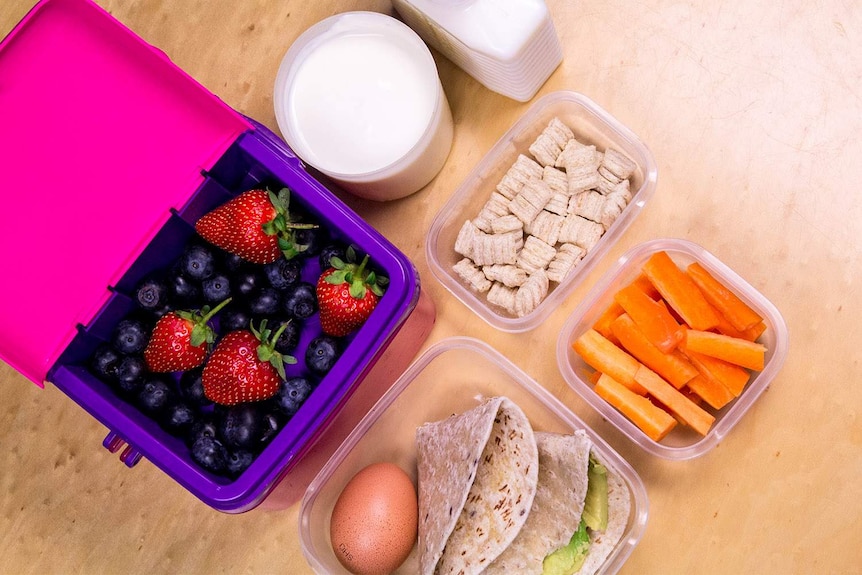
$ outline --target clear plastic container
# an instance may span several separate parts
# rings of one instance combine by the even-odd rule
[[[654,194],[657,183],[657,169],[652,154],[636,135],[591,100],[580,94],[569,91],[558,91],[542,97],[500,139],[468,176],[436,216],[430,227],[426,247],[426,256],[433,275],[458,299],[488,323],[500,330],[510,332],[524,332],[535,328],[563,301],[620,238]],[[632,200],[595,246],[561,283],[553,284],[547,298],[530,313],[522,317],[517,317],[503,309],[488,302],[484,294],[477,293],[453,271],[453,266],[463,257],[454,250],[455,240],[463,223],[477,215],[503,176],[520,154],[527,154],[530,145],[554,117],[558,117],[571,128],[579,141],[595,145],[599,151],[612,147],[624,153],[636,163],[637,167],[631,178]]]
[[[631,510],[626,529],[618,544],[602,567],[601,573],[617,573],[644,534],[648,515],[648,501],[643,483],[632,467],[558,400],[523,372],[485,343],[472,338],[449,338],[430,347],[377,402],[334,454],[308,488],[301,506],[299,530],[304,555],[316,573],[331,575],[348,574],[332,551],[329,536],[330,516],[335,502],[347,482],[365,465],[384,460],[397,464],[416,480],[416,451],[414,441],[416,428],[426,422],[438,420],[474,407],[485,398],[505,395],[522,408],[536,430],[569,433],[576,429],[585,429],[594,443],[594,447],[626,482],[631,495]],[[396,573],[418,573],[418,553],[415,549]]]
[[[557,358],[560,370],[565,380],[582,398],[630,439],[649,453],[666,459],[685,460],[703,455],[720,443],[747,412],[780,371],[788,352],[788,333],[786,325],[778,309],[753,287],[705,249],[687,240],[675,239],[657,239],[640,244],[621,256],[615,267],[608,272],[574,311],[564,326],[557,343]],[[703,436],[686,427],[678,425],[659,443],[647,436],[621,413],[596,394],[589,380],[589,374],[593,371],[571,347],[575,339],[592,326],[602,312],[613,300],[614,293],[635,279],[650,256],[658,251],[666,251],[673,261],[681,267],[698,262],[764,318],[767,328],[758,341],[767,347],[765,366],[762,371],[754,373],[740,396],[720,410],[709,410],[715,417],[715,421],[707,435]]]

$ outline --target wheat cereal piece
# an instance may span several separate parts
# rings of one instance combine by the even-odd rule
[[[476,291],[482,293],[488,291],[491,287],[492,283],[485,275],[482,270],[478,267],[468,258],[463,258],[453,266],[453,270]]]
[[[604,229],[602,225],[582,217],[576,214],[568,214],[564,220],[558,241],[564,243],[572,243],[588,251],[593,248],[604,233]]]
[[[558,168],[565,168],[566,164],[570,163],[570,159],[576,156],[580,156],[582,154],[586,154],[588,150],[588,146],[580,142],[575,138],[571,138],[563,148],[554,165]]]
[[[569,213],[575,214],[595,222],[600,222],[606,199],[606,197],[599,192],[592,190],[587,190],[571,197],[568,206]]]
[[[536,139],[529,147],[529,151],[540,165],[545,166],[549,165],[553,166],[561,150],[561,149],[549,135],[542,133]]]
[[[529,150],[538,162],[545,166],[549,165],[553,166],[557,158],[569,140],[574,139],[574,134],[571,129],[557,117],[553,117],[547,125],[529,148]]]
[[[631,200],[631,195],[628,186],[624,186],[621,182],[614,190],[606,196],[606,200],[603,209],[600,221],[606,231],[621,214]],[[628,179],[623,181],[627,183]]]
[[[523,246],[518,255],[516,262],[517,266],[525,270],[528,274],[532,274],[539,270],[545,269],[556,254],[556,250],[553,246],[548,244],[535,236],[527,236]]]
[[[513,199],[521,190],[526,182],[532,179],[538,179],[542,177],[543,167],[534,160],[520,153],[516,160],[496,186],[496,190],[509,200]]]
[[[519,231],[496,234],[489,234],[479,231],[473,236],[472,259],[477,266],[497,264],[516,264],[518,254],[524,244],[523,234]]]
[[[600,184],[601,179],[596,168],[589,166],[579,166],[567,170],[568,188],[569,195],[573,196],[585,191],[591,190],[597,188]]]
[[[495,220],[510,213],[509,206],[510,200],[495,190],[491,195],[482,208],[474,220],[474,224],[481,230],[487,233],[491,233],[493,229],[492,225]]]
[[[486,278],[491,281],[501,283],[508,287],[517,287],[523,284],[526,280],[528,276],[527,272],[521,268],[514,265],[507,264],[507,265],[496,264],[494,265],[484,266],[482,270]]]
[[[529,234],[538,238],[550,245],[553,246],[557,243],[560,230],[564,219],[564,215],[558,215],[546,210],[542,210],[531,223],[524,228],[525,233]]]
[[[518,317],[522,317],[532,312],[544,299],[547,295],[549,290],[549,279],[544,269],[540,269],[530,275],[526,282],[519,287],[515,295],[515,313]]]
[[[496,234],[523,230],[523,222],[516,216],[511,213],[497,218],[490,223],[491,231]]]
[[[568,211],[568,205],[570,197],[567,193],[555,193],[544,207],[544,210],[561,216],[567,215]]]
[[[549,186],[542,179],[531,179],[525,184],[520,193],[513,198],[509,205],[510,211],[522,220],[525,224],[529,224],[542,210],[548,202],[553,194]]]
[[[616,176],[621,180],[627,179],[633,174],[637,167],[636,163],[621,152],[613,148],[606,148],[601,165]]]
[[[468,258],[472,258],[472,251],[474,242],[473,238],[476,233],[480,233],[480,231],[475,225],[472,220],[466,220],[462,226],[456,238],[454,248],[457,253]]]
[[[568,193],[568,178],[565,172],[553,166],[545,166],[543,173],[542,178],[555,193]]]
[[[494,282],[490,288],[486,296],[488,302],[501,307],[511,314],[515,315],[515,300],[517,288],[507,286],[499,282]]]
[[[547,270],[547,274],[550,281],[561,283],[569,273],[586,254],[586,250],[572,243],[565,243],[558,247],[556,256],[550,262]]]

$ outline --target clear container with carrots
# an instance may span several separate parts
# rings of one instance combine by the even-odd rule
[[[788,334],[785,322],[776,307],[746,281],[701,246],[682,239],[657,239],[640,244],[622,256],[567,320],[557,343],[557,357],[560,370],[567,383],[586,401],[631,440],[653,455],[677,461],[701,456],[717,445],[751,408],[782,367],[788,350]]]

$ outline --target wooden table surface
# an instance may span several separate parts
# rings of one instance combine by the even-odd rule
[[[440,175],[422,191],[397,202],[378,204],[342,197],[413,260],[437,309],[437,321],[424,347],[453,335],[475,336],[491,344],[564,401],[632,464],[647,486],[650,516],[644,537],[621,572],[626,574],[861,573],[862,516],[862,352],[862,263],[862,199],[856,187],[862,178],[862,7],[851,1],[733,0],[729,2],[550,0],[548,4],[564,49],[564,61],[540,91],[573,90],[585,93],[638,134],[656,157],[659,175],[656,195],[610,253],[552,317],[527,335],[498,332],[469,311],[432,278],[424,253],[424,236],[434,215],[482,156],[528,107],[487,90],[439,54],[434,54],[455,119],[455,145]],[[763,293],[782,312],[790,331],[790,351],[782,371],[737,428],[711,453],[689,462],[669,462],[647,455],[600,418],[568,388],[557,369],[554,344],[565,319],[598,278],[628,248],[655,237],[684,237],[703,245]],[[130,470],[99,445],[106,430],[52,385],[40,390],[6,365],[0,365],[0,573],[308,573],[298,538],[298,503],[285,510],[226,515],[208,508],[146,460]],[[276,129],[271,93],[280,59],[299,33],[326,16],[355,8],[393,13],[389,1],[195,0],[98,0],[106,9],[234,108]],[[31,0],[5,0],[0,3],[0,36],[5,35],[35,2]],[[18,281],[12,270],[4,270],[2,281]]]

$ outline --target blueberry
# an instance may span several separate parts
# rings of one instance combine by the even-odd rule
[[[187,278],[177,271],[170,276],[168,285],[172,300],[179,305],[185,305],[198,302],[200,300],[201,294],[199,285]]]
[[[294,235],[294,242],[299,246],[305,246],[305,249],[301,252],[303,257],[313,257],[319,255],[325,240],[325,232],[319,227],[306,229],[296,229]]]
[[[98,346],[91,356],[90,361],[90,370],[96,377],[106,382],[112,382],[116,377],[116,371],[122,355],[110,344],[104,343]]]
[[[202,381],[202,368],[197,368],[183,372],[179,381],[179,392],[182,399],[190,405],[198,407],[208,405],[212,403],[205,395]]]
[[[146,311],[157,313],[162,312],[169,304],[169,292],[168,285],[161,279],[151,277],[143,280],[138,286],[135,295],[136,302],[140,308]]]
[[[229,279],[225,275],[217,274],[207,279],[202,282],[202,293],[204,301],[211,304],[216,304],[221,302],[231,296],[231,287]]]
[[[175,436],[182,437],[186,435],[192,427],[196,418],[196,413],[194,409],[186,403],[180,402],[174,402],[167,407],[160,421],[163,428]]]
[[[200,282],[209,278],[214,274],[216,265],[214,253],[204,245],[195,243],[186,247],[181,256],[180,261],[180,270],[182,274],[193,281]]]
[[[197,438],[191,446],[191,456],[194,461],[203,468],[215,473],[223,473],[226,469],[228,454],[227,450],[223,444],[217,439],[213,437],[204,435]]]
[[[262,410],[253,404],[245,403],[230,407],[217,417],[216,422],[220,438],[227,447],[243,449],[254,449],[258,446],[264,430]]]
[[[282,428],[282,424],[276,413],[265,413],[262,418],[263,431],[261,435],[260,442],[263,445],[268,444]]]
[[[331,267],[331,261],[333,257],[337,257],[343,261],[345,260],[345,248],[340,244],[334,243],[326,246],[322,249],[319,256],[319,260],[321,271],[324,271],[330,267]]]
[[[189,445],[193,444],[197,440],[202,437],[217,438],[218,436],[218,432],[214,417],[210,412],[205,414],[200,414],[195,420],[188,431],[187,437]]]
[[[249,312],[242,307],[229,304],[218,313],[220,333],[226,333],[232,331],[248,328],[252,318]]]
[[[234,275],[232,289],[239,295],[249,297],[253,295],[257,290],[265,285],[265,281],[262,275],[256,271],[252,270],[243,270]]]
[[[153,417],[158,417],[165,412],[174,399],[174,393],[170,386],[162,379],[154,377],[146,380],[140,389],[137,396],[137,403],[142,411]]]
[[[220,265],[231,275],[233,275],[240,271],[248,265],[248,262],[238,255],[221,250],[219,250],[219,255]]]
[[[307,347],[305,355],[306,366],[313,372],[318,375],[324,375],[330,371],[340,354],[339,343],[337,339],[331,336],[325,335],[320,335],[312,340]]]
[[[254,293],[248,302],[249,309],[254,316],[271,316],[278,313],[281,306],[281,302],[279,292],[273,288],[269,287],[264,287]]]
[[[300,334],[300,324],[294,319],[290,318],[274,321],[269,327],[274,333],[284,325],[284,329],[275,344],[274,349],[282,354],[290,354],[297,346]]]
[[[118,365],[116,372],[116,384],[119,390],[124,394],[130,397],[136,395],[140,390],[145,377],[148,373],[146,365],[143,359],[139,356],[124,356]]]
[[[300,279],[302,269],[300,263],[296,260],[289,260],[285,258],[280,258],[273,263],[264,265],[264,274],[272,287],[279,290],[283,290],[297,283]]]
[[[301,282],[287,292],[284,298],[284,310],[292,317],[299,319],[307,319],[316,313],[318,308],[315,286],[307,282]]]
[[[149,330],[145,323],[137,319],[128,318],[119,322],[113,332],[112,341],[116,350],[123,354],[135,354],[143,351],[149,339]]]
[[[225,469],[228,475],[234,478],[238,476],[249,467],[255,458],[254,454],[247,450],[240,449],[228,452],[227,456]]]
[[[311,382],[306,377],[297,376],[288,378],[280,387],[273,399],[276,406],[283,414],[289,417],[293,416],[310,394],[313,389]]]

